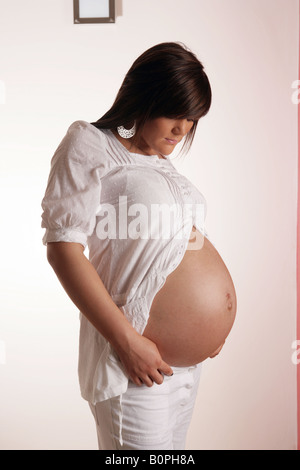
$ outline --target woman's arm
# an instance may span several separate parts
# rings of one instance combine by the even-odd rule
[[[63,287],[71,299],[81,312],[93,325],[112,345],[133,382],[138,385],[144,384],[150,386],[155,382],[159,384],[164,381],[160,371],[166,375],[172,375],[172,368],[163,361],[155,343],[137,333],[114,302],[109,294],[95,269],[83,253],[84,247],[78,243],[55,242],[47,244],[47,258]]]

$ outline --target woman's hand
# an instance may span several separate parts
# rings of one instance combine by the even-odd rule
[[[225,343],[225,341],[220,347],[209,356],[210,358],[214,358],[215,357],[219,354],[223,347]]]
[[[156,345],[150,340],[138,334],[128,321],[117,305],[113,301],[95,269],[83,253],[83,248],[80,244],[74,243],[55,242],[48,244],[47,254],[49,262],[56,273],[61,283],[71,299],[78,308],[101,334],[109,341],[117,353],[129,376],[137,385],[143,384],[150,386],[155,382],[159,384],[163,382],[163,374],[172,375],[172,369],[163,361]]]
[[[157,347],[154,342],[138,334],[112,299],[95,269],[83,253],[83,246],[76,243],[53,242],[48,244],[47,252],[49,262],[56,273],[62,285],[74,303],[93,325],[112,345],[133,382],[139,385],[144,384],[150,387],[155,382],[160,385],[163,381],[163,374],[172,376],[172,369],[162,359]]]
[[[134,330],[132,330],[126,347],[117,345],[114,345],[115,349],[131,380],[137,385],[145,384],[146,386],[151,387],[153,383],[162,384],[163,382],[163,374],[170,376],[174,374],[171,368],[167,363],[163,361],[157,347],[154,342],[145,337],[140,335]]]

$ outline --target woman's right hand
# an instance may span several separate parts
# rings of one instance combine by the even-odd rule
[[[116,351],[131,380],[138,386],[144,384],[150,388],[154,383],[161,384],[163,383],[163,374],[170,376],[174,374],[170,366],[165,362],[162,359],[156,344],[147,338],[139,334],[133,329],[130,335],[130,339],[127,343],[126,347],[118,345],[117,347],[114,345]]]
[[[71,299],[78,308],[101,334],[109,341],[114,348],[132,381],[138,385],[144,384],[150,386],[155,382],[160,385],[163,381],[163,374],[172,376],[172,369],[162,359],[157,347],[154,342],[138,334],[128,321],[117,305],[113,301],[94,267],[85,256],[83,246],[77,243],[59,242],[48,243],[47,251],[48,261],[56,273],[62,285]]]

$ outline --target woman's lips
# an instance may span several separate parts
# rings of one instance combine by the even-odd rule
[[[165,140],[171,145],[176,145],[177,143],[177,141],[173,139],[170,139],[166,138]]]

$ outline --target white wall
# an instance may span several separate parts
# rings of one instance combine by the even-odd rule
[[[115,25],[73,25],[72,0],[16,0],[8,2],[0,0],[0,81],[5,83],[6,95],[0,98],[0,128],[1,174],[0,179],[1,228],[0,368],[0,449],[97,449],[94,424],[87,405],[80,397],[77,376],[78,315],[47,263],[41,240],[43,233],[40,227],[41,201],[45,189],[51,157],[70,123],[78,119],[97,120],[111,104],[127,70],[135,58],[147,48],[162,41],[181,41],[187,44],[204,63],[213,88],[213,105],[209,114],[201,123],[191,154],[183,159],[175,159],[174,164],[196,184],[206,197],[208,204],[207,230],[230,270],[238,294],[238,311],[236,323],[221,355],[205,364],[195,412],[188,438],[188,449],[293,449],[296,445],[296,369],[291,360],[291,345],[296,336],[296,242],[297,108],[291,101],[291,83],[298,78],[298,0],[292,0],[129,0],[117,1],[118,18]]]

